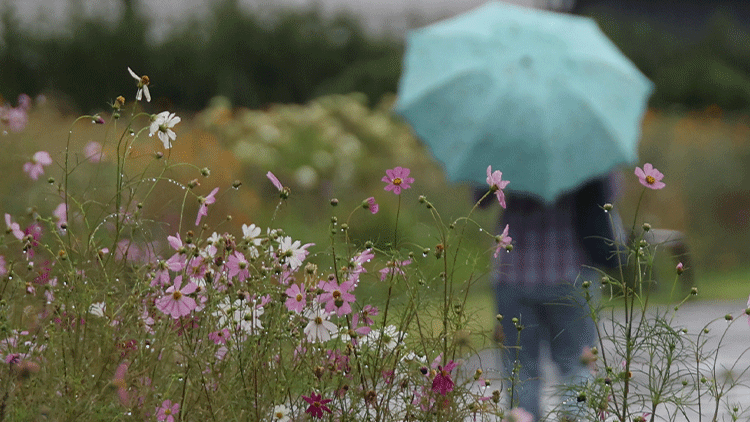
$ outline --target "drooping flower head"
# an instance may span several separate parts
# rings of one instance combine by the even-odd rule
[[[509,183],[509,181],[502,181],[502,173],[498,170],[492,172],[491,165],[487,167],[487,178],[486,180],[489,186],[491,191],[494,192],[498,199],[499,204],[504,208],[506,208],[505,196],[503,190]]]
[[[148,103],[151,101],[151,98],[148,86],[150,84],[150,80],[148,76],[144,75],[142,77],[137,75],[128,67],[128,71],[133,78],[137,81],[137,87],[138,89],[136,95],[136,100],[140,102],[144,95]]]
[[[635,171],[635,175],[639,178],[639,182],[644,186],[651,189],[661,189],[665,187],[665,184],[661,181],[664,175],[649,163],[643,165],[643,169],[636,167]]]
[[[408,177],[411,169],[399,167],[394,167],[396,168],[386,170],[386,175],[381,180],[388,184],[384,189],[387,191],[392,191],[394,194],[399,195],[403,189],[409,189],[411,184],[414,183],[414,178]]]
[[[368,209],[369,209],[372,214],[376,214],[379,210],[379,206],[376,201],[374,197],[370,197],[363,201],[362,206],[363,208]]]
[[[290,194],[290,189],[282,185],[278,178],[269,170],[266,175],[267,177],[278,190],[279,190],[280,194],[279,194],[282,199],[287,199]]]
[[[219,189],[218,187],[213,189],[209,195],[204,198],[203,197],[199,197],[200,206],[198,212],[195,225],[198,226],[203,216],[207,216],[208,205],[215,203],[215,196]]]
[[[500,235],[496,237],[497,246],[494,255],[495,259],[497,257],[501,250],[507,250],[507,246],[511,244],[512,238],[508,234],[509,226],[507,223],[503,231]]]

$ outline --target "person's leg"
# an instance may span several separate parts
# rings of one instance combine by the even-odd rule
[[[588,367],[581,359],[585,348],[594,346],[596,339],[595,325],[590,316],[588,305],[584,298],[582,288],[566,284],[552,287],[559,298],[545,308],[543,318],[550,328],[550,342],[551,356],[560,371],[560,382],[568,389],[568,393],[563,396],[563,403],[561,411],[573,416],[577,413],[578,404],[573,391],[569,390],[572,386],[584,384],[592,375]],[[592,283],[591,291],[598,284]],[[580,287],[580,280],[575,284]]]
[[[540,415],[540,401],[541,385],[539,361],[541,335],[544,328],[539,326],[539,310],[535,301],[529,297],[530,293],[521,287],[510,285],[496,286],[496,298],[498,306],[498,312],[504,316],[501,323],[503,336],[502,342],[505,347],[501,352],[505,392],[512,395],[511,408],[516,404],[533,415],[536,422]],[[519,382],[514,385],[512,391],[509,391],[514,367],[518,369],[517,379]],[[512,321],[513,318],[518,318],[523,329],[519,332]]]

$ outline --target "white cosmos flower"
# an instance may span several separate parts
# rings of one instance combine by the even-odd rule
[[[89,313],[99,317],[104,317],[104,313],[106,309],[106,303],[104,302],[98,302],[92,304],[89,309]]]
[[[274,407],[272,419],[275,422],[286,422],[290,421],[289,412],[290,414],[290,410],[286,405],[281,404]]]
[[[143,96],[145,96],[147,102],[151,101],[150,93],[148,87],[150,81],[149,77],[145,75],[141,77],[137,75],[128,67],[128,71],[133,78],[138,81],[138,90],[136,96],[136,100],[141,101]]]
[[[304,332],[308,340],[313,343],[318,342],[324,342],[329,340],[332,338],[332,334],[338,332],[338,327],[333,323],[328,320],[330,314],[324,311],[320,304],[314,303],[312,308],[306,311],[305,315],[309,320],[309,324],[305,327]]]
[[[171,149],[172,145],[172,141],[176,139],[176,135],[172,128],[181,121],[181,118],[172,113],[170,114],[167,110],[156,115],[153,119],[150,126],[150,135],[156,133],[163,144],[165,149]]]

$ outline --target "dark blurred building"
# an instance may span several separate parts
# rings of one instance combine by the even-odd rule
[[[678,32],[689,32],[697,28],[703,28],[709,19],[718,12],[735,17],[737,21],[750,29],[750,0],[576,0],[569,12],[582,15],[600,14],[621,15],[625,17],[647,17],[670,27]]]

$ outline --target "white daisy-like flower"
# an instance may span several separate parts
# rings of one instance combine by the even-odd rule
[[[223,301],[218,305],[219,311],[212,313],[219,318],[218,325],[223,328],[231,321],[239,325],[242,330],[250,335],[254,334],[263,327],[259,317],[264,314],[264,310],[262,306],[257,306],[255,303],[237,299],[231,305],[229,298],[225,297]]]
[[[277,255],[281,261],[289,265],[291,270],[295,270],[301,266],[309,252],[305,249],[315,244],[309,243],[302,246],[300,240],[293,241],[291,237],[287,236],[279,239],[279,243]]]
[[[136,74],[128,67],[128,71],[133,78],[138,81],[138,90],[136,96],[136,101],[141,101],[144,95],[147,102],[151,102],[151,98],[148,86],[150,84],[150,80],[148,76],[144,75],[143,76],[139,76]]]
[[[262,230],[254,224],[249,225],[243,224],[242,227],[243,235],[243,239],[248,242],[249,246],[249,252],[251,257],[256,258],[260,255],[257,248],[262,243],[262,239],[258,238]]]
[[[330,340],[333,334],[338,332],[338,326],[328,320],[330,314],[324,311],[320,304],[314,303],[312,307],[305,312],[305,316],[309,319],[309,324],[305,327],[304,332],[308,340],[313,343],[318,342],[324,342]]]
[[[363,338],[363,344],[369,344],[372,348],[380,341],[383,347],[386,352],[391,352],[403,341],[407,334],[398,330],[398,328],[394,325],[389,325],[380,330],[373,330]]]
[[[289,412],[290,414],[290,410],[286,405],[280,404],[282,405],[276,405],[273,410],[272,420],[275,422],[286,422],[290,421]]]
[[[92,304],[89,309],[89,313],[96,316],[100,317],[104,317],[105,315],[104,313],[106,309],[106,303],[104,302],[98,302]]]
[[[163,144],[165,149],[171,149],[172,143],[176,138],[176,133],[171,129],[182,119],[169,111],[164,111],[153,117],[150,127],[150,135],[156,133]]]

